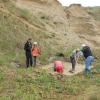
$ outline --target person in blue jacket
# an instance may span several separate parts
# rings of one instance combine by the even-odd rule
[[[88,73],[89,72],[90,74],[91,70],[91,66],[94,59],[92,52],[89,46],[85,44],[82,44],[82,46],[81,50],[85,59],[85,72]]]

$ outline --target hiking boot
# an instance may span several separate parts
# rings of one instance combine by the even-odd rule
[[[75,72],[75,70],[71,70],[68,72],[73,73]]]

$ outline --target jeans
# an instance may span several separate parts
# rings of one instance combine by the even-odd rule
[[[86,72],[90,72],[92,63],[94,59],[94,57],[92,56],[88,56],[86,60],[85,61],[85,70]]]
[[[33,56],[33,63],[35,67],[36,65],[36,61],[37,57],[35,56]]]

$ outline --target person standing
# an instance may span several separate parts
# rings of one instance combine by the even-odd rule
[[[32,49],[33,62],[35,68],[37,60],[37,57],[40,55],[41,51],[40,53],[40,48],[38,47],[38,43],[36,42],[34,42]]]
[[[75,67],[77,63],[78,57],[79,59],[80,51],[79,49],[75,49],[72,53],[70,57],[70,59],[72,66],[72,70],[69,71],[72,73],[76,72],[75,71]]]
[[[25,44],[24,47],[25,52],[26,56],[26,63],[27,69],[28,67],[33,65],[32,56],[32,50],[31,52],[32,48],[31,38],[29,38]]]
[[[91,66],[94,59],[92,52],[89,46],[88,46],[84,44],[83,43],[82,48],[81,50],[85,59],[85,71],[86,75],[89,71],[90,74],[91,70]]]

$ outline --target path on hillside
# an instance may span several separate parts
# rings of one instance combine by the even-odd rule
[[[70,76],[75,75],[84,71],[85,66],[81,64],[77,64],[76,69],[74,73],[70,73],[69,70],[71,70],[71,63],[67,63],[69,62],[65,63],[64,64],[64,70],[63,74],[66,75]],[[42,69],[49,73],[54,74],[56,73],[53,71],[53,64],[48,64],[50,65],[44,65],[46,66],[42,67]]]

